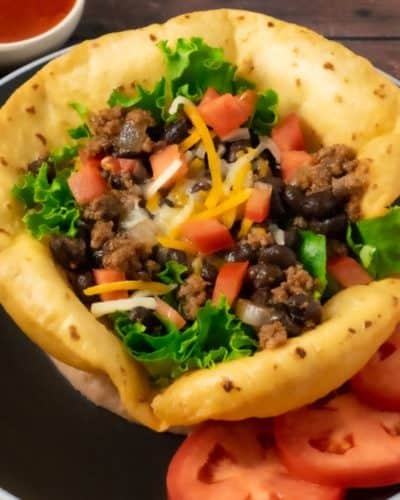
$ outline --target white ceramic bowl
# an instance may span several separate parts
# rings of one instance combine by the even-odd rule
[[[75,29],[82,15],[85,0],[76,0],[69,13],[57,24],[47,31],[34,37],[15,42],[5,43],[0,43],[0,67],[16,65],[27,61],[56,48],[63,44],[69,37]]]

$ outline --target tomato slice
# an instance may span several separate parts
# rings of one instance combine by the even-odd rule
[[[282,151],[281,156],[281,166],[282,176],[285,182],[290,182],[293,178],[295,173],[299,168],[304,166],[310,163],[311,157],[306,151],[301,151],[293,150],[291,151]]]
[[[207,125],[213,129],[219,137],[223,137],[247,121],[253,112],[255,101],[252,94],[243,94],[239,96],[234,96],[228,93],[215,98],[211,98],[205,102],[202,102],[198,108],[199,112]]]
[[[248,261],[244,262],[236,262],[224,264],[219,271],[214,287],[212,299],[214,303],[218,302],[221,296],[224,295],[230,305],[233,303],[239,294],[244,280],[249,263]]]
[[[205,255],[211,254],[220,250],[231,248],[235,244],[232,236],[227,228],[215,218],[199,220],[193,222],[188,222],[183,224],[181,228],[181,233],[184,238],[190,241],[199,252]]]
[[[245,218],[252,220],[254,222],[260,223],[264,221],[268,216],[270,211],[270,203],[272,191],[272,186],[265,183],[265,187],[256,187],[252,189],[251,194],[245,205],[245,210],[244,214]]]
[[[279,460],[273,445],[269,421],[253,419],[235,423],[221,422],[209,422],[200,426],[183,442],[170,463],[167,475],[167,489],[170,500],[246,500],[250,499],[289,500],[337,500],[343,498],[343,491],[338,488],[319,485],[293,478]]]
[[[297,114],[291,113],[280,123],[272,129],[272,138],[281,151],[301,150],[305,150],[305,143],[303,133],[301,127],[300,120]]]
[[[116,282],[121,281],[125,281],[126,277],[124,272],[112,269],[94,269],[93,272],[95,280],[97,285]],[[100,296],[103,301],[111,300],[115,300],[128,298],[128,292],[124,290],[104,293]]]
[[[161,316],[174,323],[177,328],[180,329],[184,326],[186,322],[184,318],[179,314],[179,312],[164,301],[156,297],[156,312]]]
[[[204,105],[212,101],[218,97],[220,97],[220,95],[214,88],[210,87],[208,87],[208,88],[199,104],[199,109]]]
[[[351,386],[353,391],[357,396],[368,404],[381,410],[396,411],[400,411],[400,385],[398,381],[400,374],[400,325],[398,325],[393,334],[379,349],[377,352],[359,373],[354,376],[351,382]]]
[[[108,188],[107,183],[101,175],[100,170],[98,166],[94,166],[94,162],[101,163],[97,160],[93,159],[89,159],[79,170],[71,174],[68,180],[68,184],[72,193],[78,204],[83,205],[88,203],[105,193]]]
[[[323,404],[316,404],[285,414],[275,419],[275,434],[277,446],[282,460],[292,474],[305,480],[344,487],[372,487],[394,484],[400,482],[400,413],[383,412],[366,406],[351,394],[343,394]]]
[[[327,263],[327,271],[339,284],[345,288],[357,285],[368,285],[372,280],[371,276],[368,273],[355,259],[347,256],[331,257]]]
[[[188,166],[185,158],[177,144],[171,144],[151,155],[150,160],[154,179],[158,178],[162,174],[176,161],[180,161],[181,165],[177,171],[170,177],[166,180],[162,187],[168,188],[174,185],[178,179],[184,178],[188,171]]]

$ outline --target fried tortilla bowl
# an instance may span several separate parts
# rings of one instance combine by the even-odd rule
[[[400,192],[400,90],[366,61],[345,48],[306,29],[259,14],[234,10],[219,10],[183,15],[160,25],[105,36],[97,40],[85,42],[49,64],[15,93],[0,111],[0,301],[24,332],[46,352],[61,362],[93,375],[84,378],[75,371],[73,383],[97,402],[102,402],[84,385],[95,380],[111,394],[115,386],[120,397],[109,400],[107,407],[160,432],[174,426],[189,426],[207,419],[235,420],[250,417],[274,416],[313,401],[341,385],[360,369],[391,333],[400,318],[400,280],[388,279],[343,290],[323,306],[323,323],[311,331],[290,340],[282,347],[186,374],[163,390],[153,389],[143,368],[126,352],[122,343],[88,311],[71,290],[63,273],[54,263],[47,248],[27,234],[22,223],[22,210],[11,196],[11,189],[23,173],[23,166],[46,150],[59,147],[67,140],[67,130],[75,118],[68,102],[81,101],[94,110],[104,107],[112,89],[121,85],[129,88],[136,81],[148,88],[163,75],[164,65],[156,43],[163,38],[172,42],[181,37],[201,36],[210,45],[223,48],[227,59],[237,64],[240,74],[254,81],[259,88],[272,87],[279,91],[281,116],[296,111],[304,122],[309,149],[341,142],[355,149],[360,159],[367,159],[369,185],[362,202],[363,219],[381,215]]]

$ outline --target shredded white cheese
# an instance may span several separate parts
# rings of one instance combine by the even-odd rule
[[[250,133],[248,128],[237,128],[232,131],[221,138],[222,142],[232,142],[240,140],[245,140],[250,139]]]
[[[171,164],[171,165],[162,172],[160,176],[149,184],[145,192],[146,199],[149,199],[171,179],[181,167],[183,163],[181,159],[175,159]]]
[[[151,297],[140,297],[134,296],[127,299],[112,300],[101,302],[96,302],[91,305],[91,313],[97,318],[105,315],[113,313],[117,311],[127,311],[137,307],[143,307],[149,309],[156,309],[156,300]]]

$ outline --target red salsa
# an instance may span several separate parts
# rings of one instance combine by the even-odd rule
[[[0,43],[15,42],[36,36],[47,31],[60,22],[71,10],[76,0],[2,0],[0,20]]]

